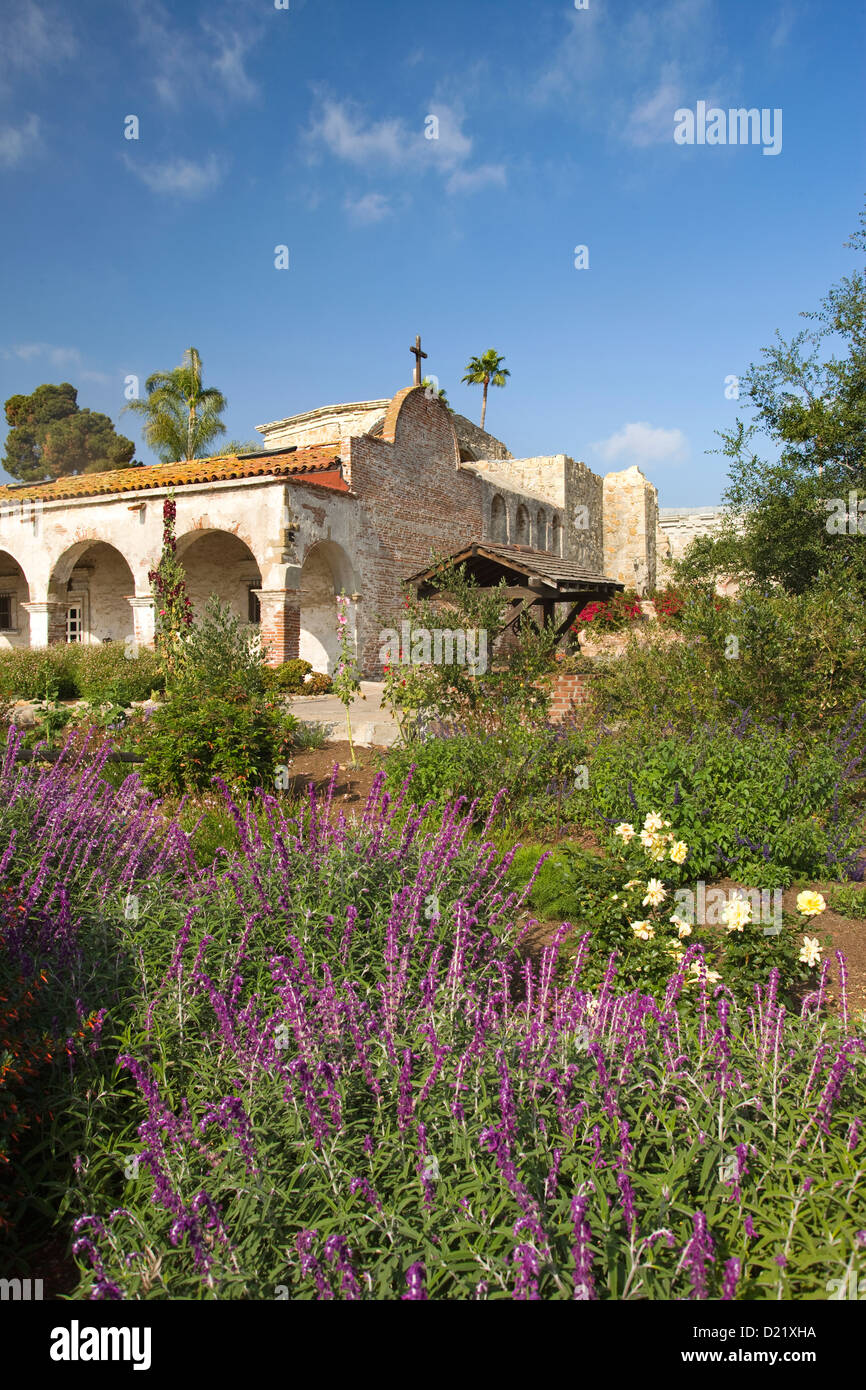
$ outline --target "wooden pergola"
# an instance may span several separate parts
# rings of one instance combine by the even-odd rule
[[[616,593],[624,590],[624,584],[588,569],[575,561],[546,551],[485,541],[472,543],[410,577],[406,582],[412,584],[419,598],[440,593],[443,598],[448,597],[434,582],[449,566],[462,566],[484,594],[499,594],[511,603],[513,610],[503,625],[503,632],[513,629],[523,615],[529,613],[541,627],[555,620],[556,605],[568,605],[567,613],[556,626],[557,641],[561,642],[581,610],[591,601],[607,602]],[[504,578],[505,589],[498,588]]]

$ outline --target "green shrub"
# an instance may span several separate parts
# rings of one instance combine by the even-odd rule
[[[73,660],[78,696],[94,703],[112,702],[122,705],[149,699],[152,693],[164,690],[165,682],[156,653],[148,647],[127,647],[119,643],[110,643],[97,646],[79,646]]]
[[[813,730],[841,727],[866,688],[866,608],[857,589],[839,588],[829,581],[802,595],[743,590],[735,601],[696,589],[688,591],[674,623],[682,640],[670,640],[666,623],[630,642],[623,656],[605,667],[595,688],[610,718],[656,729],[669,722],[685,730],[698,718],[723,716],[748,709],[756,719],[788,721]]]
[[[333,689],[333,682],[331,677],[324,673],[314,672],[309,680],[302,686],[302,693],[312,695],[317,695],[330,694]]]
[[[301,692],[304,686],[304,677],[313,670],[311,662],[301,659],[292,659],[276,666],[266,668],[266,684],[268,689],[291,694],[296,694]]]
[[[860,846],[858,799],[863,775],[850,780],[846,771],[847,755],[829,741],[807,741],[759,726],[748,727],[746,718],[737,727],[700,726],[689,737],[675,732],[604,738],[592,753],[589,771],[588,805],[597,824],[630,820],[640,807],[652,806],[677,824],[691,848],[690,862],[693,878],[744,877],[768,887],[787,884],[793,876],[820,877],[845,864]]]
[[[832,889],[829,894],[829,905],[832,910],[843,916],[858,919],[866,919],[866,885],[858,884],[848,884]]]
[[[31,700],[44,699],[48,688],[54,687],[56,691],[55,699],[77,699],[79,692],[75,668],[77,648],[74,644],[57,644],[46,648],[24,649],[12,649],[0,652],[0,692],[13,699]]]
[[[414,764],[408,795],[418,804],[430,799],[441,804],[458,795],[479,803],[475,818],[484,820],[496,795],[505,787],[509,790],[502,807],[506,824],[546,828],[574,822],[585,814],[587,790],[578,786],[580,767],[587,767],[588,743],[585,734],[564,727],[528,729],[512,720],[494,734],[449,732],[443,737],[426,737],[424,741],[390,749],[385,757],[386,784],[392,791],[401,786]]]
[[[184,694],[187,699],[218,694],[231,698],[239,694],[248,695],[263,694],[267,682],[261,636],[258,629],[244,622],[215,596],[211,594],[204,612],[191,626],[180,647],[171,688]]]
[[[8,650],[0,653],[0,693],[10,698],[32,700],[45,698],[47,689],[56,691],[53,698],[62,700],[82,698],[95,702],[113,701],[124,704],[147,699],[153,691],[164,689],[164,679],[154,652],[144,647],[138,647],[136,656],[127,655],[135,650],[118,641],[96,645],[58,643],[45,648]]]
[[[219,694],[203,695],[190,701],[176,692],[170,700],[140,721],[137,746],[144,757],[142,777],[146,785],[161,795],[208,789],[214,776],[220,776],[228,785],[248,792],[259,786],[273,792],[278,765],[285,763],[293,744],[297,721],[274,702],[262,697],[231,700]]]

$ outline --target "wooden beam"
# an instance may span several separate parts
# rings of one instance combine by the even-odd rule
[[[585,605],[583,598],[581,599],[571,607],[566,617],[558,626],[555,634],[557,641],[562,637],[566,631],[572,624],[577,614]]]

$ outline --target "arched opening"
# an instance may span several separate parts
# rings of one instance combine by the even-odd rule
[[[30,598],[28,581],[19,562],[8,552],[0,550],[0,649],[30,647],[30,629],[29,614],[24,605]]]
[[[177,541],[177,553],[186,573],[187,592],[196,616],[203,612],[210,596],[214,595],[245,623],[258,623],[260,619],[259,599],[254,591],[263,587],[258,563],[248,545],[235,534],[218,530],[203,530],[186,534]]]
[[[501,495],[497,494],[493,498],[491,506],[491,538],[494,542],[507,543],[507,515],[505,503]]]
[[[562,529],[561,522],[558,516],[554,516],[552,524],[552,543],[551,547],[554,554],[561,555],[562,551]]]
[[[51,617],[49,640],[93,645],[108,641],[123,642],[134,635],[134,619],[130,599],[135,593],[135,582],[131,568],[121,552],[105,541],[84,541],[70,547],[55,564],[49,587],[49,597],[57,605]]]
[[[531,544],[530,537],[530,518],[528,509],[521,503],[518,507],[516,517],[516,523],[515,544],[528,546]]]
[[[311,548],[304,560],[301,573],[301,600],[299,658],[309,661],[315,671],[334,674],[340,647],[338,632],[336,598],[342,592],[349,596],[356,591],[355,577],[349,558],[336,542],[321,542]],[[356,641],[357,633],[351,630],[349,636]]]
[[[547,545],[547,526],[546,515],[543,509],[539,509],[537,513],[536,522],[536,548],[546,551]]]

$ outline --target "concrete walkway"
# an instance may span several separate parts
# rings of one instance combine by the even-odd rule
[[[397,741],[400,732],[389,710],[382,708],[381,700],[384,682],[361,681],[361,694],[364,698],[357,697],[349,707],[353,741],[360,746],[389,746]],[[292,696],[288,703],[289,712],[302,722],[308,724],[321,724],[325,726],[327,742],[343,741],[346,737],[346,710],[342,702],[333,695],[316,696]]]

